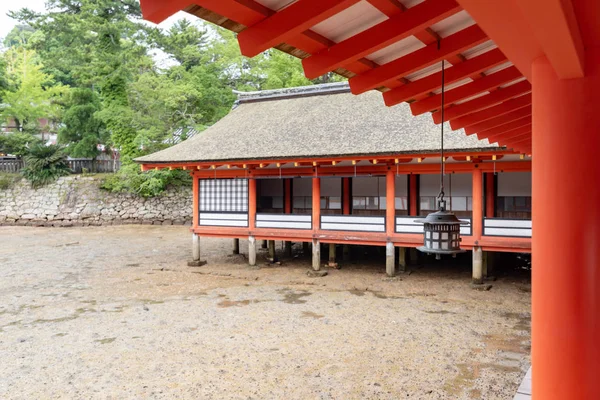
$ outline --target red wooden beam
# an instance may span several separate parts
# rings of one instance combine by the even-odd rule
[[[531,125],[532,121],[531,116],[527,116],[498,126],[478,133],[477,136],[479,139],[488,138],[488,137],[502,134],[527,125]]]
[[[498,142],[498,141],[510,139],[521,136],[526,135],[531,133],[532,129],[532,125],[530,122],[529,124],[522,126],[518,128],[495,135],[491,135],[487,138],[490,143]]]
[[[523,117],[532,115],[532,109],[531,105],[527,105],[514,111],[472,125],[465,127],[465,132],[469,135],[492,128],[505,123],[510,122]]]
[[[584,76],[585,54],[584,46],[573,5],[571,1],[559,0],[525,0],[517,3],[546,56],[559,76],[564,79],[580,78]]]
[[[446,109],[445,114],[445,121],[456,118],[490,107],[502,102],[523,94],[531,92],[531,84],[526,81],[520,82],[487,95]],[[441,114],[439,111],[432,114],[435,123],[437,124],[441,123]]]
[[[507,134],[504,134],[500,135],[498,139],[487,139],[492,143],[506,143],[512,141],[521,140],[527,138],[531,138],[532,132],[531,128],[529,125],[529,129],[523,129],[525,132],[517,134],[513,134],[506,136],[505,135]],[[519,131],[522,128],[518,128]]]
[[[370,4],[376,8],[385,15],[390,18],[393,17],[407,9],[399,0],[367,0]],[[439,37],[434,31],[427,27],[424,31],[416,32],[414,36],[426,45],[437,41]]]
[[[532,101],[532,96],[529,94],[513,99],[509,100],[498,105],[454,119],[450,121],[451,128],[455,130],[471,125],[482,122],[487,120],[507,113],[525,106],[531,105]]]
[[[499,49],[495,49],[481,55],[465,61],[446,70],[445,75],[445,80],[447,84],[462,80],[472,75],[477,74],[501,64],[508,60]],[[439,72],[391,90],[383,94],[384,99],[387,106],[392,106],[419,96],[433,91],[441,87],[441,72]]]
[[[447,106],[455,102],[466,99],[483,92],[493,89],[522,77],[521,73],[513,66],[508,68],[481,78],[477,80],[446,92],[445,97],[445,101]],[[439,111],[441,104],[441,93],[416,102],[411,103],[411,110],[414,116],[438,109]]]
[[[252,26],[263,20],[268,16],[273,14],[274,11],[255,1],[251,0],[235,1],[237,0],[194,0],[187,2],[200,6],[238,23],[247,26]],[[162,3],[169,3],[168,1],[158,0]]]
[[[359,0],[300,0],[243,31],[238,35],[238,39],[242,54],[249,57],[253,57],[270,48],[285,42],[290,38],[298,35],[324,20],[340,12],[358,2]]]
[[[409,9],[402,13],[316,54],[303,60],[306,78],[313,79],[353,61],[357,60],[414,34],[462,10],[454,0],[428,0]]]
[[[353,94],[359,94],[378,87],[385,86],[392,88],[400,85],[398,79],[442,60],[451,55],[457,54],[482,43],[489,40],[483,31],[478,26],[474,25],[441,40],[439,50],[437,42],[432,43],[425,47],[414,52],[352,78],[349,81]]]

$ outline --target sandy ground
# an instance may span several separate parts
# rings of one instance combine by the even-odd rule
[[[311,262],[295,245],[296,258],[275,266],[264,266],[265,252],[260,252],[261,270],[248,269],[244,255],[231,256],[231,240],[203,239],[204,253],[210,264],[201,268],[186,267],[192,242],[189,231],[183,227],[125,226],[119,227],[58,229],[5,227],[0,229],[0,399],[100,398],[105,399],[174,398],[185,399],[511,399],[529,364],[530,338],[530,287],[527,275],[511,273],[500,278],[489,293],[470,289],[468,259],[451,265],[441,263],[420,267],[396,280],[385,279],[383,257],[376,251],[356,254],[356,261],[322,278],[308,278],[305,273]],[[242,242],[241,252],[247,252],[246,243]]]

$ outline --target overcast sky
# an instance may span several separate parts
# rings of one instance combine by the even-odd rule
[[[16,24],[16,22],[7,16],[8,11],[15,11],[24,8],[29,8],[35,11],[44,11],[45,0],[0,0],[0,38],[4,38],[12,29]],[[161,24],[160,26],[167,28],[173,24],[173,22],[188,15],[186,13],[180,12]]]

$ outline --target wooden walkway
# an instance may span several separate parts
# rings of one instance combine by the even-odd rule
[[[517,391],[517,393],[513,399],[514,400],[531,400],[532,396],[531,395],[531,389],[532,385],[531,380],[531,367],[526,374],[522,382]]]

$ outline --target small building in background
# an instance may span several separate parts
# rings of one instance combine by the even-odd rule
[[[440,187],[440,128],[432,123],[429,116],[413,117],[407,103],[391,108],[381,107],[379,94],[375,92],[353,97],[346,82],[239,94],[236,106],[230,114],[204,132],[165,150],[137,159],[144,169],[181,168],[190,171],[194,179],[193,259],[200,262],[200,237],[218,237],[249,240],[249,263],[256,264],[256,240],[285,241],[288,253],[294,241],[313,245],[313,270],[321,268],[321,244],[330,244],[329,261],[335,264],[336,246],[357,245],[384,246],[388,249],[386,271],[390,276],[406,266],[407,251],[423,244],[423,227],[414,220],[437,210],[436,201]],[[531,252],[531,162],[527,156],[470,135],[448,130],[445,136],[446,175],[444,179],[449,210],[468,223],[461,228],[463,248],[481,251]]]

